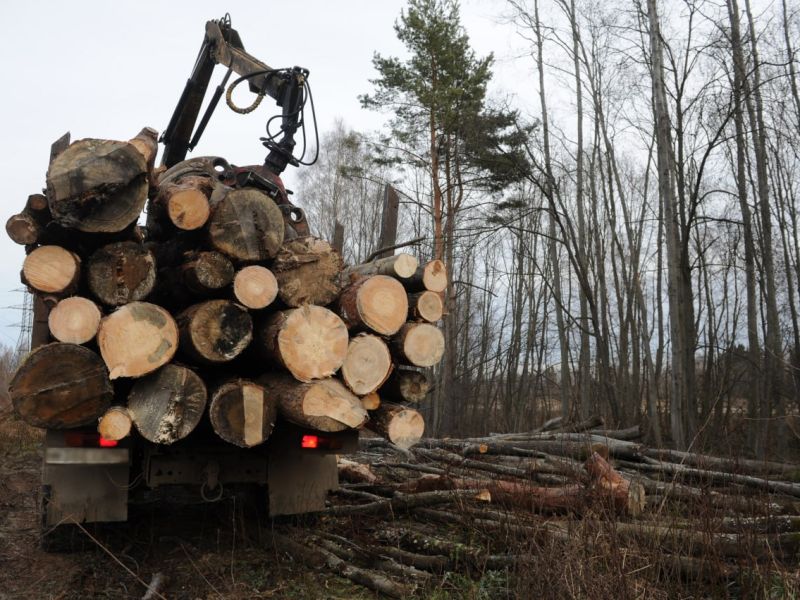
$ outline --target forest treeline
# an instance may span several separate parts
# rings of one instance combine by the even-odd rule
[[[497,4],[497,17],[526,47],[519,60],[528,68],[535,94],[508,100],[488,93],[495,57],[474,52],[453,0],[410,0],[394,27],[407,52],[403,58],[374,55],[375,75],[360,97],[365,110],[382,111],[387,120],[380,133],[354,132],[341,123],[322,139],[320,164],[303,172],[297,196],[319,234],[332,240],[335,222],[346,226],[345,260],[363,261],[378,244],[384,184],[391,183],[401,195],[401,231],[397,241],[423,238],[409,251],[445,260],[451,271],[444,328],[447,348],[427,417],[431,433],[464,434],[530,429],[553,415],[581,419],[598,413],[613,427],[642,423],[652,443],[678,446],[724,445],[761,455],[797,448],[800,437],[800,201],[800,95],[797,82],[800,8],[784,0],[756,5],[750,0],[630,0],[510,0]]]

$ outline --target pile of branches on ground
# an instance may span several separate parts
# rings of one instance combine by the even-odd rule
[[[522,579],[531,568],[548,568],[547,559],[556,552],[562,561],[587,560],[577,571],[590,570],[588,563],[602,559],[627,574],[639,568],[647,586],[674,580],[695,585],[746,586],[780,577],[794,584],[800,549],[800,468],[796,465],[719,457],[647,447],[637,442],[638,428],[616,431],[601,430],[595,420],[556,431],[540,431],[465,439],[425,439],[409,450],[395,447],[380,438],[362,438],[360,453],[339,463],[342,484],[326,513],[325,521],[333,527],[305,537],[311,546],[278,538],[274,544],[288,554],[327,567],[386,595],[398,598],[439,583],[448,572],[480,577],[488,570],[500,570]],[[567,566],[552,569],[557,577]]]

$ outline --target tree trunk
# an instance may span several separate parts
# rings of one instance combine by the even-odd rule
[[[257,265],[253,265],[242,268],[235,274],[233,282],[233,292],[238,302],[250,309],[259,310],[267,307],[276,299],[278,292],[278,283],[274,273],[265,267]]]
[[[339,298],[339,313],[348,328],[359,330],[371,330],[382,335],[392,335],[397,333],[406,320],[408,312],[408,301],[406,293],[402,285],[395,279],[381,275],[377,275],[359,280],[348,287],[342,292]]]
[[[180,330],[180,349],[183,354],[202,364],[212,365],[229,362],[241,354],[253,339],[253,320],[245,308],[229,300],[211,300],[189,307],[175,318]]]
[[[94,423],[109,406],[113,396],[113,392],[106,368],[98,355],[86,348],[73,344],[51,343],[37,348],[28,355],[17,369],[9,384],[9,394],[17,415],[29,424],[38,427],[57,429],[70,428]]]
[[[57,340],[64,343],[83,344],[92,340],[97,333],[102,315],[96,304],[92,301],[86,298],[78,296],[74,296],[62,300],[49,312],[48,323],[51,335]]]
[[[81,261],[77,255],[59,246],[40,246],[27,255],[23,263],[22,275],[23,283],[38,291],[51,294],[68,295],[75,291],[80,280],[81,270]]]
[[[444,353],[444,336],[439,328],[427,323],[406,323],[392,340],[392,347],[400,360],[405,364],[421,367],[432,367],[440,362]]]
[[[223,383],[212,392],[209,408],[209,417],[214,430],[223,440],[241,447],[252,447],[260,444],[267,440],[271,433],[277,416],[277,408],[274,394],[254,382],[238,379]]]
[[[278,283],[278,296],[288,307],[298,307],[304,304],[328,305],[339,295],[341,288],[339,281],[343,265],[342,257],[328,242],[311,236],[306,236],[287,241],[280,248],[271,266]]]
[[[351,428],[359,428],[367,421],[368,415],[358,398],[354,395],[337,379],[325,379],[308,383],[299,382],[284,374],[270,372],[257,380],[276,397],[280,412],[286,419],[300,426],[327,432],[336,432]]]
[[[208,224],[208,233],[211,246],[215,249],[234,259],[242,261],[260,261],[275,258],[284,239],[284,222],[281,210],[267,195],[260,191],[250,188],[231,190],[213,207],[211,217]]]
[[[424,420],[418,411],[392,403],[382,402],[378,409],[370,412],[370,419],[367,423],[367,428],[382,436],[400,448],[407,449],[419,442],[424,432]]]
[[[178,346],[178,329],[171,315],[161,307],[143,302],[133,302],[121,307],[101,321],[97,336],[100,352],[110,372],[111,380],[121,377],[140,377],[149,373],[170,362]]]
[[[125,241],[106,245],[94,252],[88,261],[86,277],[90,291],[104,304],[110,306],[117,306],[145,299],[153,290],[156,280],[156,268],[155,257],[144,245],[129,241]]]
[[[343,364],[347,354],[349,340],[347,330],[342,320],[329,310],[315,305],[308,305],[300,308],[274,313],[257,329],[258,338],[261,349],[270,357],[289,370],[296,379],[306,382],[316,379],[324,379],[334,374]]]
[[[366,334],[361,334],[350,340],[345,360],[341,368],[342,377],[345,383],[355,395],[362,396],[375,392],[386,381],[393,368],[390,352],[385,342],[377,336]]]
[[[207,400],[207,392],[205,384],[197,374],[184,366],[170,364],[157,371],[136,381],[128,397],[128,409],[139,433],[148,441],[159,444],[171,444],[186,437],[194,430],[204,414]]]

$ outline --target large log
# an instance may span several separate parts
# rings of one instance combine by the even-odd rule
[[[156,280],[156,267],[155,256],[143,245],[128,240],[103,246],[91,255],[87,267],[87,282],[90,290],[103,303],[110,306],[117,306],[145,299],[153,290]]]
[[[392,403],[382,402],[378,409],[370,412],[370,420],[366,423],[369,429],[379,434],[400,448],[407,449],[419,442],[424,432],[424,420],[421,414],[416,410]]]
[[[141,377],[168,363],[174,355],[178,344],[178,328],[170,314],[162,308],[153,304],[142,302],[133,302],[121,307],[101,321],[97,337],[101,354],[109,370],[111,380],[121,377]]]
[[[390,400],[397,402],[405,402],[414,404],[418,404],[424,401],[431,388],[431,383],[425,372],[406,368],[399,368],[394,370],[386,382],[380,389],[381,397]]]
[[[146,439],[152,442],[162,444],[171,444],[189,435],[195,428],[204,414],[207,398],[206,386],[198,375],[186,367],[174,364],[168,364],[157,371],[136,381],[128,397],[128,408],[138,431]]]
[[[395,279],[382,275],[376,275],[371,277],[360,279],[345,289],[339,297],[339,313],[348,328],[359,330],[371,330],[382,335],[393,335],[398,331],[405,321],[408,313],[408,300],[403,286]]]
[[[132,427],[132,421],[131,416],[127,408],[122,406],[112,406],[101,416],[98,423],[97,430],[101,437],[106,440],[117,441],[121,440],[129,435]]]
[[[270,357],[289,370],[296,379],[305,382],[329,377],[341,367],[346,357],[349,339],[347,329],[341,319],[327,309],[313,305],[307,305],[300,308],[277,312],[270,316],[258,330],[260,348]]]
[[[248,308],[255,310],[266,308],[276,299],[278,292],[278,283],[274,274],[268,268],[258,265],[250,265],[239,270],[235,275],[233,282],[233,289],[234,295],[239,302]]]
[[[260,261],[270,259],[275,256],[284,240],[284,222],[281,210],[266,194],[258,190],[248,188],[229,191],[213,208],[208,227],[209,240],[213,248],[237,260],[246,261]]]
[[[9,385],[9,394],[16,412],[28,424],[38,427],[59,429],[91,424],[109,407],[113,393],[107,370],[99,356],[87,348],[75,344],[51,343],[37,348],[26,357],[14,374]]]
[[[343,265],[341,255],[326,241],[310,236],[306,236],[284,241],[271,266],[278,283],[278,294],[282,302],[290,307],[298,307],[304,304],[313,304],[323,306],[329,304],[339,295],[341,288],[339,281]]]
[[[356,265],[345,270],[344,273],[345,278],[349,281],[367,276],[379,275],[383,275],[401,279],[407,279],[413,276],[417,270],[418,264],[416,257],[405,253],[401,253],[396,255],[383,258],[367,263]]]
[[[410,294],[408,298],[409,306],[409,319],[414,320],[419,320],[434,323],[442,318],[444,311],[444,305],[441,294],[439,293],[426,290],[415,294]]]
[[[384,341],[375,335],[367,334],[361,334],[350,340],[346,356],[341,369],[342,377],[346,385],[358,396],[363,396],[375,391],[385,382],[392,370],[392,359],[388,348]]]
[[[243,352],[252,340],[253,323],[249,314],[245,308],[229,300],[210,300],[190,307],[181,313],[176,318],[180,333],[180,345],[182,353],[203,364],[219,364],[231,361]]]
[[[446,268],[443,262],[437,259],[418,267],[414,274],[409,278],[403,281],[404,285],[412,292],[417,292],[427,290],[434,292],[441,293],[446,289],[448,281]]]
[[[22,277],[25,284],[37,291],[54,294],[69,294],[76,289],[80,279],[81,271],[81,261],[77,255],[59,246],[50,246],[38,247],[27,255],[23,262]]]
[[[92,340],[97,333],[102,315],[96,304],[85,297],[75,296],[60,300],[48,315],[48,323],[50,332],[55,339],[61,342],[79,344],[83,344]]]
[[[368,419],[367,411],[362,407],[360,400],[339,381],[335,379],[327,379],[305,383],[299,382],[282,373],[269,373],[257,380],[276,397],[281,414],[289,421],[301,426],[322,431],[332,432],[361,427]]]
[[[209,410],[210,420],[215,432],[224,440],[241,447],[253,447],[266,441],[272,432],[277,414],[277,404],[272,390],[267,391],[263,386],[250,381],[238,379],[223,383],[212,392]]]
[[[137,147],[127,142],[91,139],[85,139],[74,143],[52,161],[47,173],[47,197],[53,219],[63,226],[86,232],[119,232],[137,220],[144,206],[148,191],[148,171],[146,158]]]
[[[392,346],[401,361],[407,364],[419,367],[431,367],[439,363],[444,353],[444,337],[441,331],[433,325],[426,323],[406,323],[392,340]]]

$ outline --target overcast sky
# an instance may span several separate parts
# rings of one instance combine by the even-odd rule
[[[69,130],[73,140],[84,138],[129,139],[146,125],[161,131],[167,123],[190,72],[203,37],[205,21],[229,12],[248,52],[274,68],[297,65],[308,67],[321,133],[340,117],[351,127],[364,131],[380,128],[386,116],[361,109],[356,96],[371,90],[368,80],[375,76],[371,62],[373,53],[403,55],[392,26],[406,3],[399,0],[227,1],[160,2],[144,0],[50,2],[31,0],[4,4],[5,38],[1,72],[4,92],[0,97],[3,142],[0,146],[0,162],[5,168],[1,221],[22,208],[27,195],[42,190],[51,142]],[[504,3],[469,0],[462,3],[462,20],[479,55],[495,52],[496,64],[492,93],[498,96],[527,96],[533,88],[529,61],[512,61],[522,45],[511,28],[497,22]],[[265,153],[258,139],[275,106],[266,100],[252,115],[242,116],[231,112],[222,101],[194,155],[220,155],[237,164],[261,162]],[[24,252],[4,235],[0,236],[0,342],[15,345],[20,312],[3,308],[21,303],[19,275]],[[224,68],[218,67],[210,88],[222,77]],[[291,171],[285,178],[289,187],[294,183]],[[251,97],[239,96],[242,105]]]

